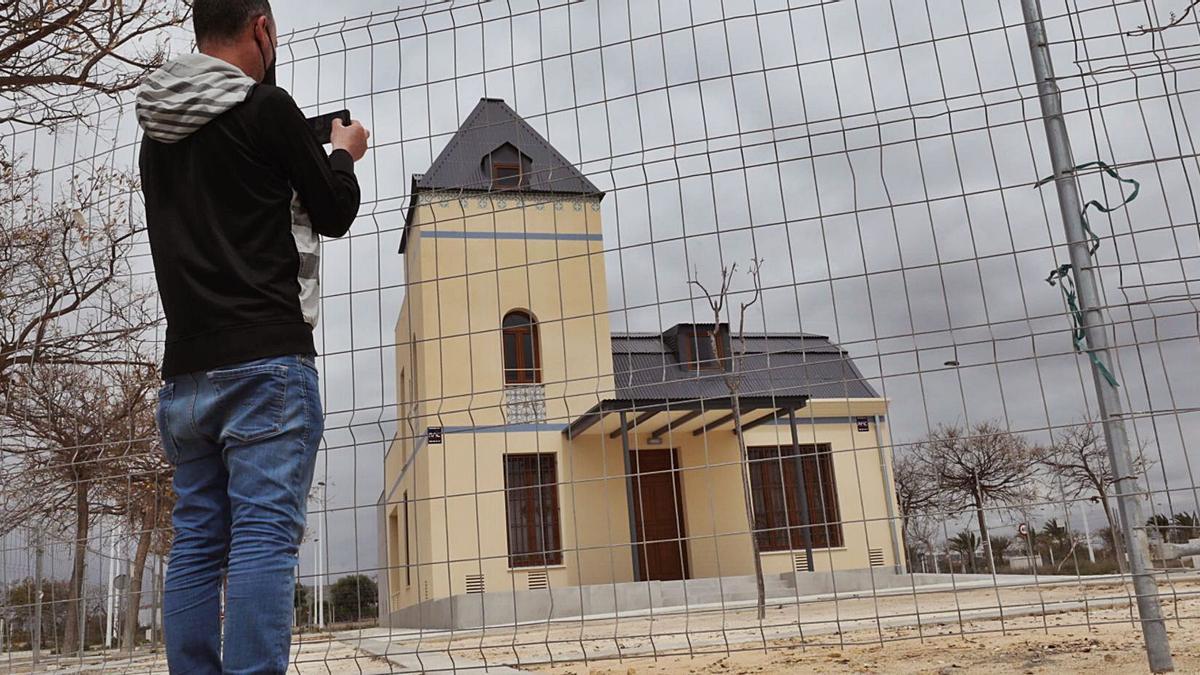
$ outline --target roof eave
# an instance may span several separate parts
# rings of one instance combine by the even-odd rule
[[[659,408],[662,412],[699,410],[706,411],[733,410],[733,397],[700,399],[679,397],[675,398],[634,399],[628,398],[603,400],[568,424],[562,433],[569,439],[575,438],[612,413],[646,412]],[[762,409],[793,409],[798,410],[806,406],[811,397],[803,394],[784,396],[756,396],[738,397],[740,411],[744,413]]]
[[[409,231],[415,215],[419,190],[418,185],[417,175],[412,175],[411,182],[409,203],[406,211],[404,227],[398,251],[399,254],[405,254]]]

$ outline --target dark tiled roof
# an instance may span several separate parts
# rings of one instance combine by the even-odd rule
[[[501,99],[483,98],[469,115],[426,173],[415,177],[415,187],[419,190],[443,189],[490,190],[491,178],[483,173],[482,162],[484,157],[506,143],[510,143],[532,160],[531,174],[526,176],[522,191],[601,195],[601,191],[584,176],[545,139]]]
[[[742,379],[738,394],[747,397],[876,398],[878,394],[864,378],[846,352],[823,336],[794,334],[760,334],[746,338],[746,352],[741,362]],[[718,370],[697,370],[681,363],[660,334],[615,334],[611,337],[616,390],[612,399],[645,401],[719,399],[728,398],[729,392],[723,372]]]
[[[586,195],[603,198],[604,193],[582,174],[545,139],[501,99],[482,98],[427,171],[413,176],[404,232],[398,252],[404,253],[419,192],[433,190],[491,191],[491,177],[484,174],[483,161],[485,156],[509,142],[531,160],[530,172],[523,178],[525,182],[518,191]]]

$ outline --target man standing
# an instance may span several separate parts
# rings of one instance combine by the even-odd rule
[[[180,673],[284,673],[288,665],[296,564],[306,516],[305,509],[323,426],[312,330],[317,321],[319,236],[342,237],[359,211],[360,193],[353,164],[365,155],[369,134],[360,123],[334,124],[331,155],[325,154],[291,96],[273,85],[278,33],[268,0],[193,0],[194,25],[199,54],[182,56],[152,75],[137,94],[137,116],[145,132],[140,163],[150,245],[167,328],[157,420],[165,453],[175,466],[174,539],[165,583],[164,627],[170,671]],[[223,575],[226,579],[223,659],[220,593]]]

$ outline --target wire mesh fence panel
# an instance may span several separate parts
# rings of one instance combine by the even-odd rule
[[[346,110],[372,130],[370,151],[355,167],[363,198],[349,234],[319,240],[319,319],[314,330],[324,426],[296,568],[291,667],[302,673],[632,669],[749,671],[1054,667],[1200,670],[1191,622],[1200,606],[1200,487],[1193,466],[1200,425],[1199,203],[1200,11],[1195,2],[1114,0],[455,0],[354,4],[363,15],[324,23],[345,7],[279,6],[279,81],[308,116]],[[159,429],[169,397],[158,372],[168,334],[150,249],[138,155],[142,138],[129,87],[162,60],[114,65],[132,84],[80,94],[68,82],[10,87],[0,157],[0,493],[0,650],[10,670],[165,671],[162,607],[176,493]],[[180,54],[192,48],[181,13],[146,35]]]

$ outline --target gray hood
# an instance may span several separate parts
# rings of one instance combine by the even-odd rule
[[[184,140],[215,118],[245,101],[257,83],[236,66],[222,60],[202,54],[190,54],[171,61],[148,77],[139,89],[136,98],[136,112],[139,123],[150,138],[165,143],[174,143]]]

